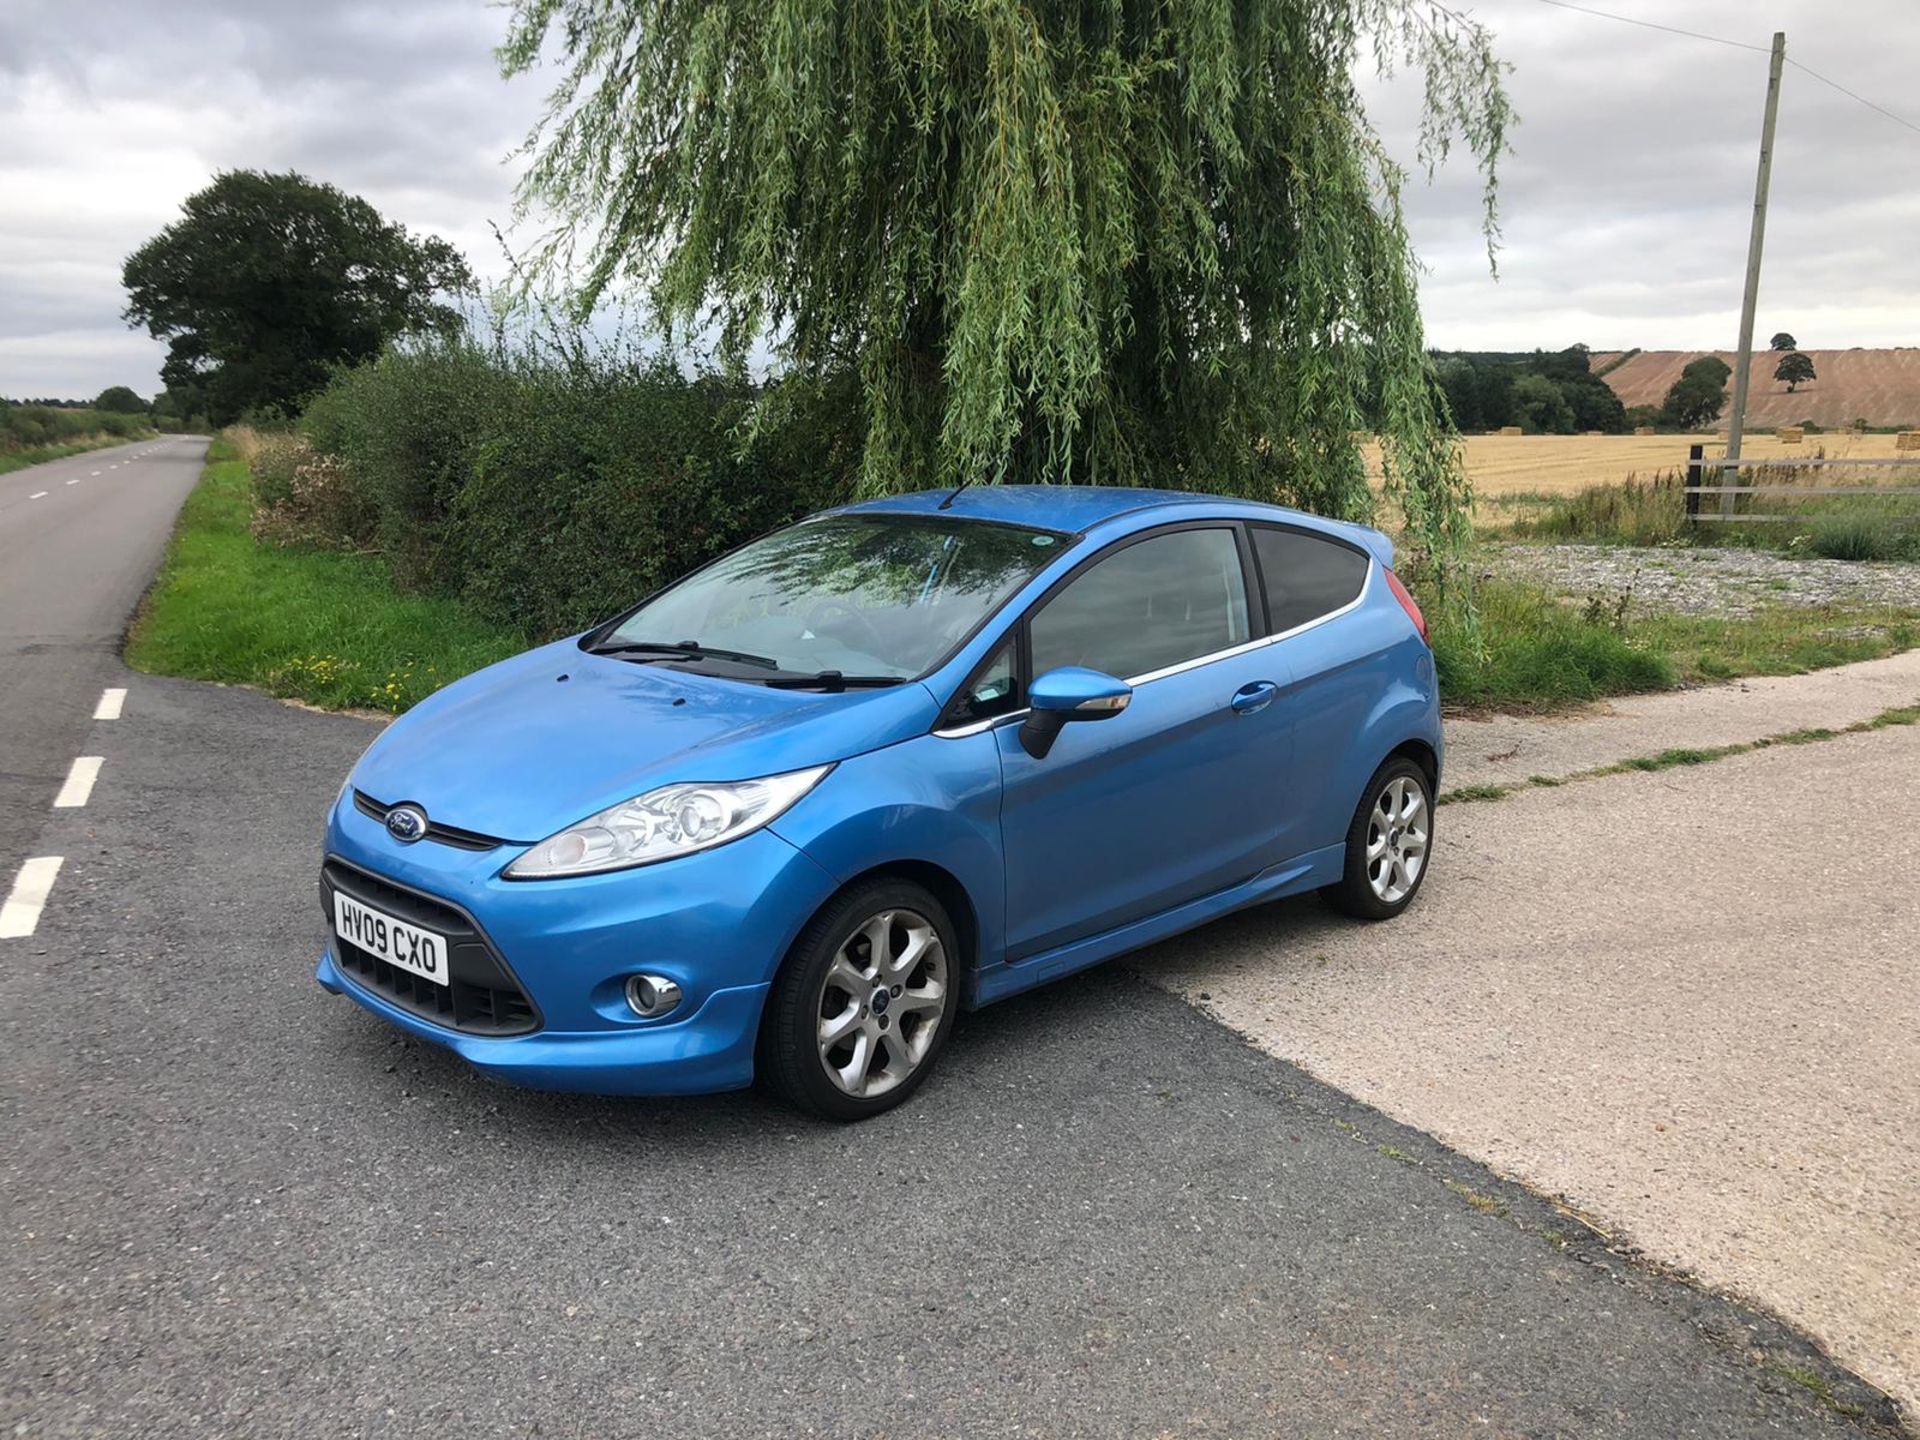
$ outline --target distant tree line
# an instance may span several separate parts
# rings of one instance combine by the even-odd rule
[[[1703,355],[1688,363],[1659,404],[1626,408],[1600,374],[1592,372],[1588,347],[1575,345],[1559,352],[1431,352],[1436,376],[1458,430],[1468,433],[1518,426],[1528,434],[1620,433],[1637,428],[1685,432],[1714,426],[1726,408],[1731,368],[1715,355]],[[1797,349],[1795,338],[1787,331],[1774,334],[1769,346],[1780,355],[1773,377],[1786,384],[1790,393],[1816,377],[1812,361]]]
[[[101,411],[114,414],[166,416],[183,420],[200,412],[193,403],[196,397],[187,391],[169,388],[147,400],[129,386],[116,385],[107,388],[93,399],[42,397],[14,399],[0,395],[0,410],[10,407],[21,407],[75,411]]]
[[[1463,432],[1493,431],[1516,425],[1529,434],[1623,433],[1630,428],[1625,407],[1610,386],[1591,371],[1589,350],[1582,344],[1556,352],[1432,352],[1436,378],[1457,428]]]

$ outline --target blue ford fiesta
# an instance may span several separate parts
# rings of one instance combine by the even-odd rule
[[[543,646],[449,686],[391,725],[355,767],[328,820],[321,891],[331,935],[318,983],[497,1076],[544,1088],[638,1094],[721,1091],[761,1077],[800,1108],[854,1120],[898,1104],[927,1076],[961,1008],[984,1005],[1247,906],[1311,889],[1369,920],[1396,916],[1416,895],[1430,859],[1442,740],[1435,673],[1422,619],[1379,532],[1265,505],[1188,494],[1087,487],[999,487],[900,496],[818,515],[732,552],[582,637]]]

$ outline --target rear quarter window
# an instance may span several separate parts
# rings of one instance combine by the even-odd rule
[[[1250,532],[1265,591],[1269,634],[1282,634],[1338,610],[1358,597],[1365,583],[1369,565],[1368,556],[1339,542],[1302,532],[1267,526],[1253,526]]]

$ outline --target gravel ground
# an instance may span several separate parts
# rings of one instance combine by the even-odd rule
[[[1412,911],[1387,927],[1356,927],[1307,902],[1251,912],[1154,949],[1135,968],[1243,1032],[1258,1046],[1504,1172],[1573,1201],[1662,1260],[1766,1304],[1817,1334],[1841,1360],[1920,1411],[1920,1174],[1912,1155],[1920,1103],[1920,1007],[1912,940],[1920,904],[1889,831],[1888,804],[1920,770],[1920,728],[1895,728],[1678,771],[1625,775],[1442,812],[1433,880]]]
[[[1920,564],[1849,562],[1738,548],[1502,544],[1487,546],[1483,552],[1489,572],[1502,577],[1529,580],[1569,594],[1614,597],[1629,591],[1635,611],[1742,616],[1779,604],[1813,607],[1891,605],[1920,609]]]

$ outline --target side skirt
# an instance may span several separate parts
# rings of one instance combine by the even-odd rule
[[[989,1004],[1194,928],[1241,909],[1337,883],[1344,867],[1344,844],[1336,844],[1274,866],[1237,885],[1096,935],[1076,940],[1011,964],[1004,962],[983,968],[976,979],[974,1005]]]

